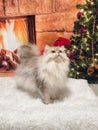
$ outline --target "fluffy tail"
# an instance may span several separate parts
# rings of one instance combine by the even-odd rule
[[[27,45],[23,45],[19,47],[18,51],[18,55],[21,61],[25,59],[31,58],[33,56],[39,56],[40,54],[40,53],[36,45],[29,44]]]

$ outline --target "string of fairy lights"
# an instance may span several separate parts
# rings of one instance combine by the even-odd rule
[[[82,25],[79,31],[77,28],[76,29],[77,33],[75,34],[74,39],[78,41],[78,37],[80,37],[80,42],[79,40],[80,44],[79,45],[75,44],[72,45],[71,52],[76,52],[80,53],[78,55],[78,60],[81,62],[79,66],[79,63],[78,65],[76,61],[72,59],[72,64],[73,62],[74,66],[71,66],[71,71],[70,76],[73,77],[79,77],[81,74],[81,72],[77,71],[80,67],[81,66],[82,68],[86,68],[88,64],[87,72],[86,70],[87,74],[88,75],[92,75],[95,71],[95,69],[98,70],[98,51],[97,52],[96,49],[97,46],[97,50],[98,50],[98,46],[95,45],[98,43],[95,38],[95,35],[98,35],[98,14],[96,18],[96,13],[95,15],[93,11],[97,10],[98,13],[98,9],[95,8],[95,4],[96,5],[94,0],[86,0],[87,6],[89,5],[93,7],[93,9],[92,10],[88,9],[88,11],[86,8],[86,10],[82,8],[79,13],[78,17],[78,21],[81,21],[81,18],[79,17],[85,17],[86,21],[83,23],[81,22],[79,22],[83,24]],[[87,23],[91,22],[92,19],[93,23],[91,26],[92,28],[92,29],[91,31],[87,25]],[[85,49],[86,53],[89,53],[90,50],[91,56],[87,56],[85,55],[84,51]],[[89,13],[90,17],[87,17]],[[88,40],[88,37],[90,37],[90,40]],[[74,28],[77,27],[78,26],[74,26]],[[86,22],[86,26],[85,28],[85,24]],[[96,76],[98,77],[98,73]],[[67,52],[70,53],[70,52],[71,51]],[[75,40],[74,42],[76,42]],[[78,27],[79,29],[79,26]]]

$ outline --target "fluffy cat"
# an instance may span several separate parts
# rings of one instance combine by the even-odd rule
[[[30,95],[36,96],[40,96],[40,97],[45,104],[48,104],[53,102],[56,100],[63,100],[65,96],[67,96],[69,93],[68,89],[66,85],[68,78],[69,65],[70,61],[65,52],[65,48],[63,46],[61,47],[51,47],[47,45],[46,45],[43,56],[42,54],[41,56],[36,46],[34,45],[22,45],[19,49],[19,55],[21,62],[20,66],[19,64],[16,70],[16,82],[18,87],[23,89],[23,90],[27,91],[32,94]]]

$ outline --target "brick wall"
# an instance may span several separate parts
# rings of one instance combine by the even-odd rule
[[[76,15],[78,10],[76,8],[76,4],[83,3],[84,3],[85,0],[8,0],[2,1],[0,0],[0,17],[11,17],[16,16],[31,15],[35,15],[36,29],[36,42],[39,48],[42,50],[46,43],[47,44],[52,45],[57,38],[61,36],[64,37],[69,38],[72,34],[72,33],[74,22],[76,19]]]
[[[40,49],[43,49],[46,43],[47,44],[52,45],[57,38],[61,36],[62,37],[70,38],[70,37],[72,34],[74,22],[76,19],[76,15],[78,11],[76,8],[76,4],[83,3],[84,3],[84,0],[54,0],[54,2],[50,12],[51,12],[51,13],[39,15],[36,15],[36,37],[37,43]]]

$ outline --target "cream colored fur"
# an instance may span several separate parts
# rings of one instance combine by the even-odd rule
[[[17,82],[17,86],[27,91],[32,95],[36,95],[41,97],[42,101],[46,104],[48,104],[53,102],[56,100],[62,100],[71,92],[69,92],[66,84],[68,79],[69,63],[69,59],[66,54],[65,52],[65,48],[63,47],[51,47],[47,46],[46,45],[44,54],[40,56],[39,53],[34,54],[36,53],[31,49],[30,51],[31,46],[27,45],[26,45],[20,49],[21,64],[18,67],[16,72]],[[21,57],[21,53],[22,55],[26,53],[23,52],[23,48],[25,48],[25,50],[30,50],[25,52],[29,55],[26,55],[25,57]],[[36,51],[38,51],[35,47]],[[33,49],[33,46],[32,47]]]

